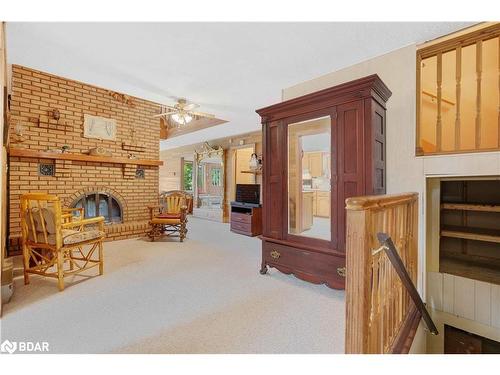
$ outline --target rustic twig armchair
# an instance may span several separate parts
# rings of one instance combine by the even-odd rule
[[[183,242],[187,233],[187,214],[186,197],[184,193],[179,191],[175,191],[167,195],[163,195],[160,199],[160,204],[156,206],[152,206],[148,207],[150,212],[150,223],[151,229],[148,233],[148,237],[153,241],[162,235],[171,236],[176,233],[179,233],[180,242]]]
[[[57,278],[59,290],[64,290],[64,277],[71,274],[76,274],[97,266],[99,267],[99,275],[103,275],[103,240],[105,236],[104,229],[104,217],[101,216],[84,220],[84,208],[78,208],[62,209],[60,199],[56,196],[36,193],[21,195],[21,218],[22,242],[24,265],[24,278],[25,284],[29,284],[29,274],[36,274],[47,277]]]
[[[165,197],[170,196],[173,194],[176,194],[183,195],[185,199],[185,204],[187,207],[187,214],[192,214],[193,212],[193,195],[190,193],[180,190],[172,190],[168,191],[165,191],[161,192],[159,197],[160,201],[160,205],[164,205],[165,199]]]

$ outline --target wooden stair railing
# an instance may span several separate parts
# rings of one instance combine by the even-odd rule
[[[422,315],[432,333],[438,333],[415,288],[418,271],[418,194],[413,192],[404,194],[348,198],[346,202],[347,216],[346,261],[346,322],[345,349],[346,353],[408,353]]]
[[[390,236],[385,233],[378,233],[377,237],[381,245],[381,249],[385,251],[391,263],[419,312],[423,319],[428,329],[432,334],[437,335],[439,333],[427,309],[409,275]]]

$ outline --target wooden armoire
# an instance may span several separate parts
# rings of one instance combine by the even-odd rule
[[[377,75],[372,75],[257,110],[263,126],[263,221],[261,274],[265,274],[269,266],[304,280],[342,290],[345,284],[345,199],[354,196],[384,194],[386,189],[385,146],[386,103],[392,93]],[[307,165],[303,160],[304,154],[312,151],[322,153],[321,176],[312,177]],[[316,211],[309,208],[313,205],[328,205],[330,214],[326,217],[313,216]],[[313,202],[312,198],[320,193],[330,199]]]

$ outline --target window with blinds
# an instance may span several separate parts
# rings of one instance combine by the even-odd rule
[[[500,150],[500,119],[499,115],[500,101],[500,22],[481,29],[417,50],[417,137],[416,154],[420,155]]]

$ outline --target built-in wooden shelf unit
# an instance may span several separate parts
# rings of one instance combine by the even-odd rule
[[[478,280],[500,284],[500,179],[492,178],[493,179],[441,180],[440,249],[440,271]]]

